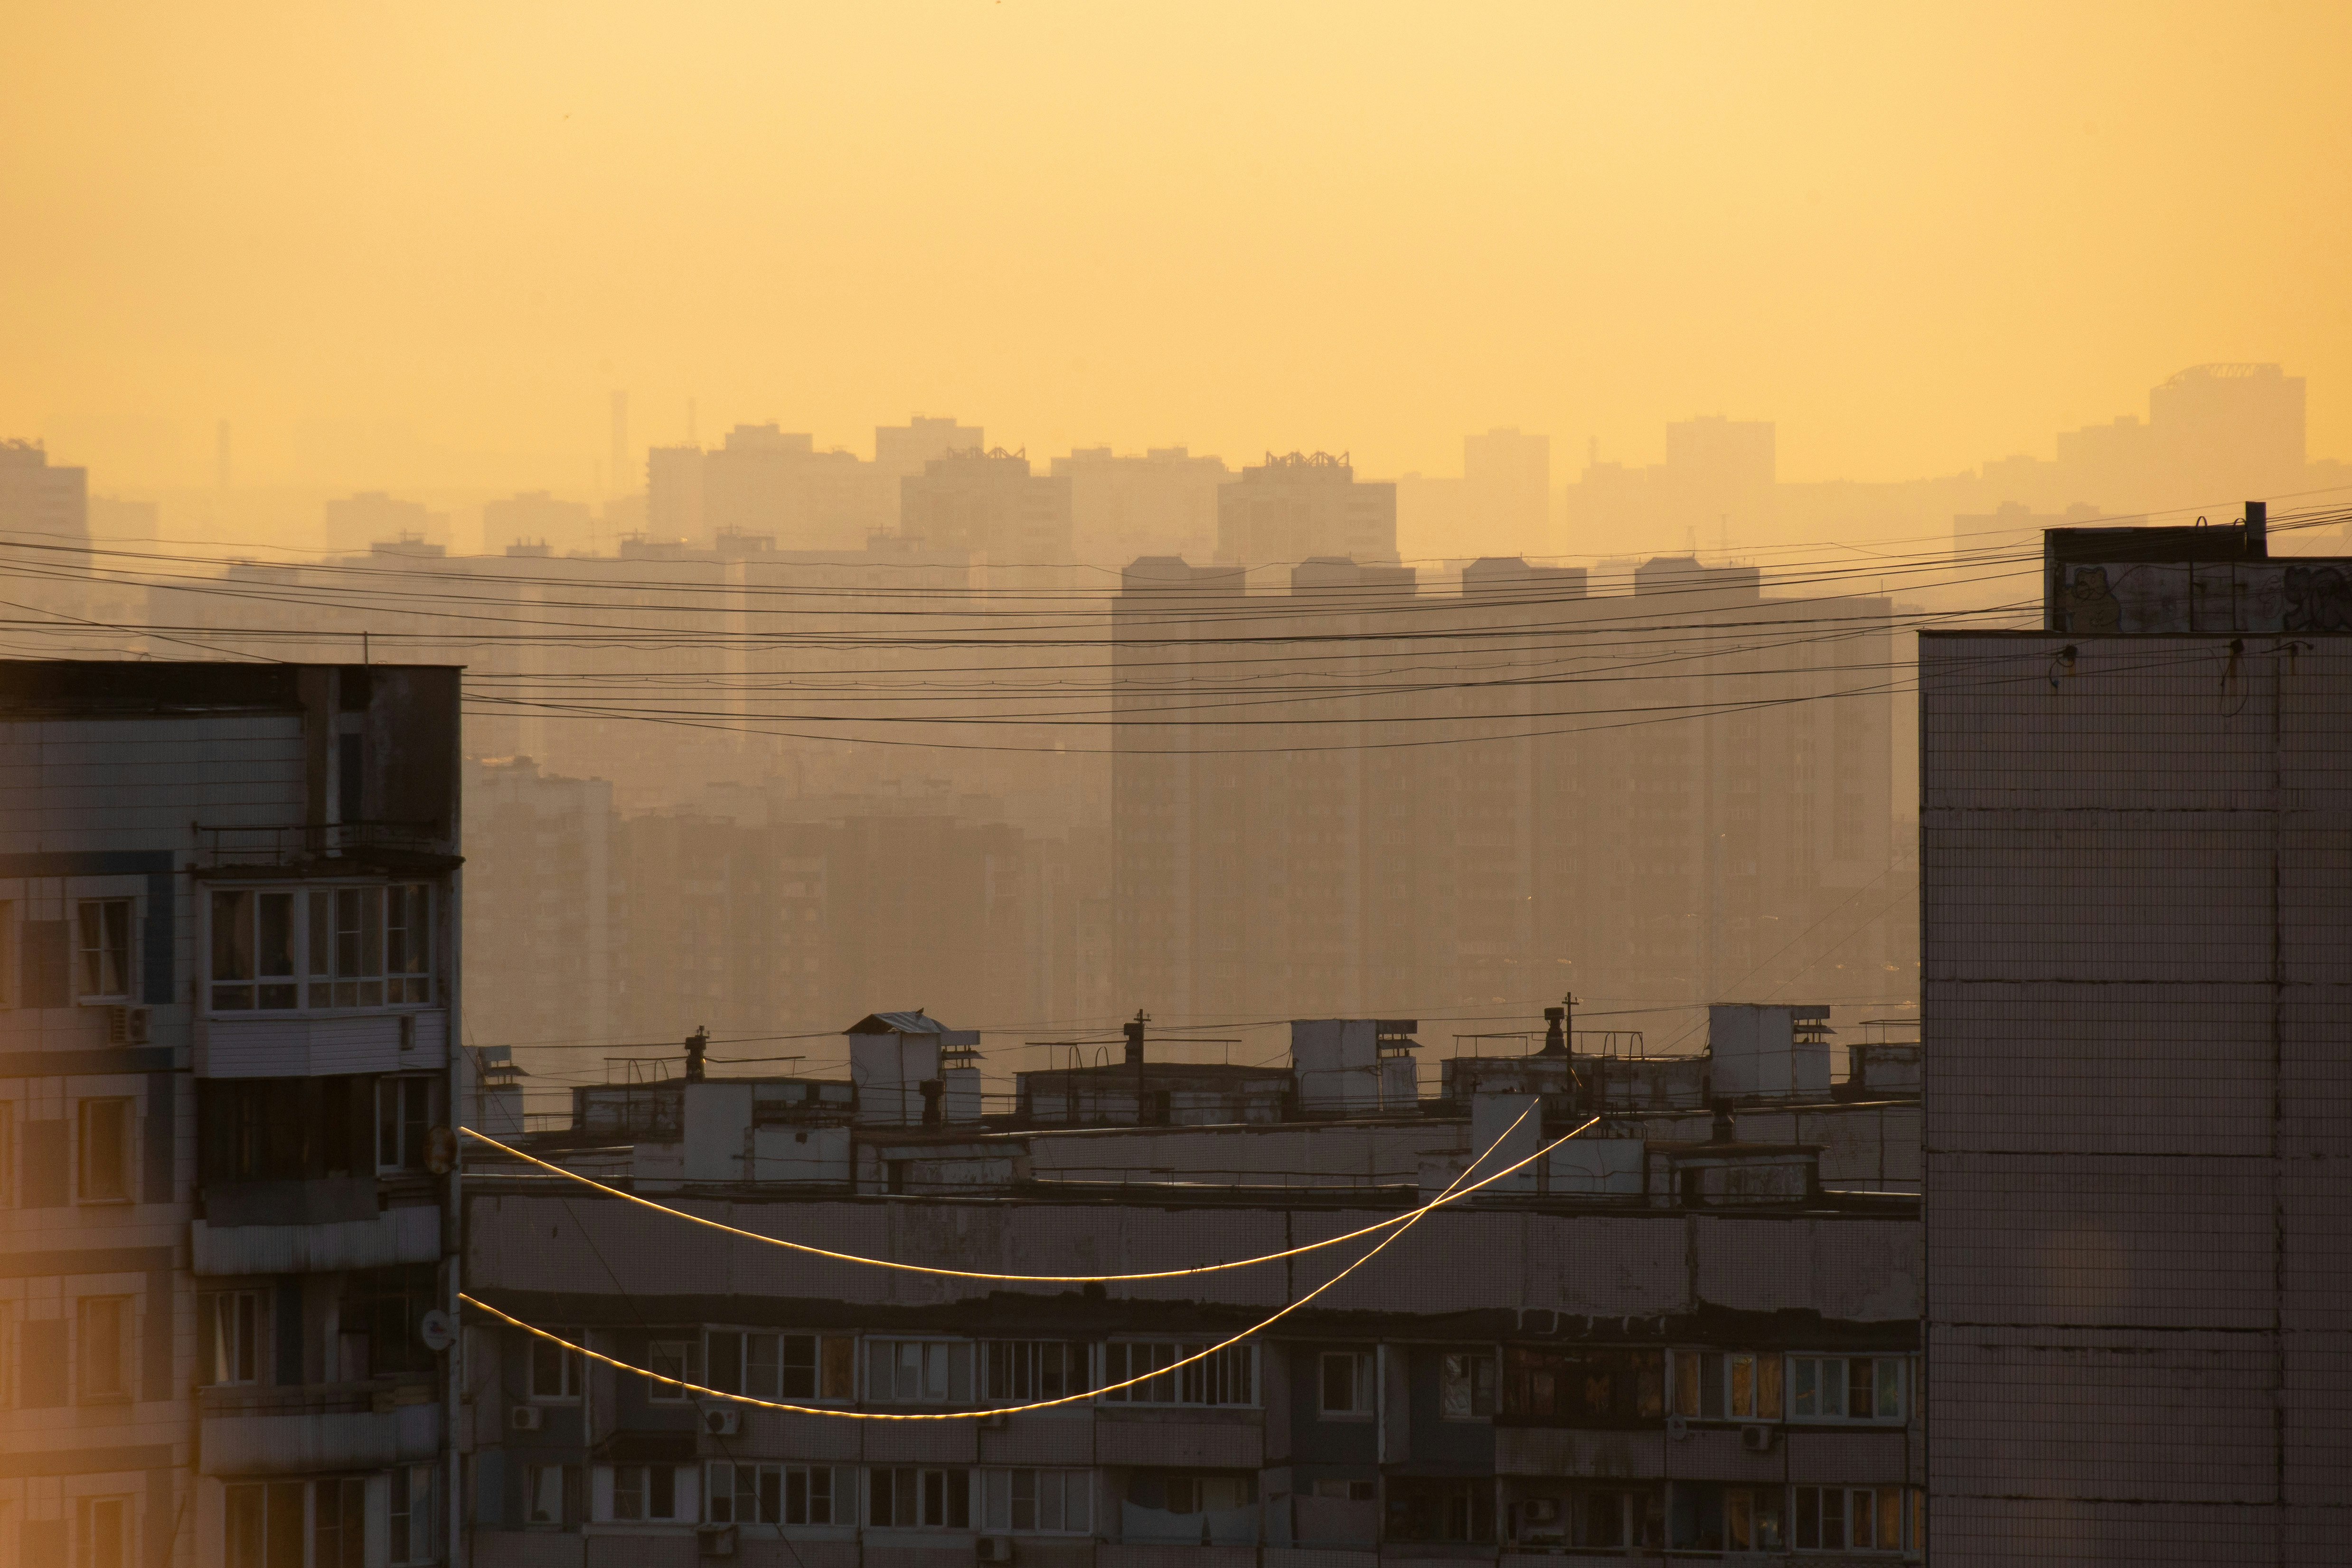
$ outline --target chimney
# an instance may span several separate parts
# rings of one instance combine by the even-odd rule
[[[1140,1009],[1135,1018],[1123,1025],[1126,1043],[1124,1061],[1127,1065],[1140,1068],[1144,1062],[1145,1027],[1148,1020],[1147,1015]]]
[[[706,1072],[706,1056],[709,1040],[707,1027],[698,1026],[697,1033],[685,1040],[686,1057],[685,1080],[688,1082],[704,1082]]]
[[[2244,553],[2251,559],[2267,559],[2267,506],[2265,501],[2251,500],[2245,503],[2244,531]]]
[[[1567,1008],[1563,1007],[1547,1007],[1544,1010],[1547,1028],[1545,1043],[1539,1054],[1550,1057],[1568,1055],[1566,1030]]]

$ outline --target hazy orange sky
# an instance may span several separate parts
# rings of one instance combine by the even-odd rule
[[[1462,433],[1503,423],[1550,433],[1563,477],[1595,435],[1605,456],[1654,462],[1664,420],[1706,412],[1778,420],[1784,477],[1908,477],[2049,444],[2053,431],[2143,409],[2147,386],[2196,361],[2272,359],[2309,378],[2312,455],[2352,456],[2352,5],[1992,5],[852,4],[132,5],[41,0],[14,8],[0,66],[0,434],[47,434],[58,458],[94,464],[93,486],[208,481],[214,420],[234,421],[240,480],[394,484],[454,481],[595,488],[611,389],[630,391],[635,443],[680,439],[692,397],[705,439],[737,420],[772,418],[864,452],[875,423],[950,412],[1038,456],[1078,444],[1183,444],[1240,459],[1268,446],[1350,448],[1365,471],[1457,472]]]

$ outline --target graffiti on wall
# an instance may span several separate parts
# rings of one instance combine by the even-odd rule
[[[2055,630],[2093,634],[2104,632],[2352,632],[2352,561],[2315,559],[2239,562],[2067,564],[2062,567],[2054,601]]]

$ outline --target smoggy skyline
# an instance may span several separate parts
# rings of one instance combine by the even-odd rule
[[[1242,462],[1267,446],[1349,449],[1367,473],[1457,473],[1462,433],[1506,424],[1551,434],[1559,479],[1585,457],[1657,462],[1664,422],[1708,413],[1777,422],[1783,477],[1893,479],[1953,471],[2143,407],[2147,388],[2187,364],[2266,360],[2309,378],[2311,455],[2352,453],[2352,321],[2332,267],[2352,227],[2347,108],[2327,78],[2352,48],[2352,13],[2319,5],[2227,12],[2163,7],[1494,8],[1454,19],[1392,7],[1093,9],[1016,3],[847,10],[410,7],[393,18],[255,4],[209,16],[101,5],[26,16],[0,75],[0,287],[22,307],[0,329],[0,432],[41,436],[104,486],[207,484],[226,417],[240,482],[610,487],[609,394],[627,389],[633,447],[763,419],[863,452],[873,425],[953,412],[1033,454],[1179,444]]]

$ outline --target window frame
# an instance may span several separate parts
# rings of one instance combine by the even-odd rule
[[[424,1173],[426,1169],[425,1159],[432,1131],[439,1116],[446,1080],[438,1073],[387,1072],[374,1077],[373,1169],[378,1176]]]
[[[1024,1404],[1092,1393],[1097,1385],[1095,1345],[1089,1341],[1050,1339],[983,1340],[974,1360],[979,1403],[992,1405]],[[1057,1373],[1049,1371],[1045,1364],[1048,1351],[1056,1352],[1063,1364]]]
[[[1919,1489],[1900,1485],[1802,1484],[1790,1487],[1787,1508],[1787,1550],[1798,1553],[1823,1552],[1901,1554],[1919,1552],[1924,1539],[1924,1499]],[[1854,1499],[1868,1497],[1873,1543],[1854,1545]],[[1889,1502],[1894,1505],[1898,1542],[1882,1545],[1877,1541]],[[1829,1517],[1823,1506],[1832,1496],[1838,1500],[1838,1543],[1824,1544]],[[1811,1505],[1811,1543],[1806,1543],[1808,1503]]]
[[[74,1404],[78,1406],[114,1406],[133,1404],[137,1396],[131,1345],[136,1328],[137,1297],[123,1292],[77,1297],[74,1324]],[[112,1378],[110,1386],[96,1386],[100,1345],[111,1339]],[[102,1327],[96,1320],[102,1317],[110,1321]]]
[[[250,1290],[197,1291],[196,1387],[250,1385],[260,1381],[261,1294]],[[219,1370],[224,1352],[233,1364],[230,1376],[210,1375]],[[224,1344],[223,1325],[226,1323],[228,1342]]]
[[[1789,1354],[1783,1391],[1784,1419],[1792,1424],[1894,1427],[1908,1424],[1916,1374],[1910,1355],[1806,1354]],[[1856,1416],[1852,1411],[1855,1364],[1871,1369],[1872,1412]],[[1801,1389],[1807,1367],[1811,1369],[1812,1411],[1801,1409]],[[1818,1408],[1825,1394],[1833,1387],[1839,1410],[1828,1413]],[[1894,1412],[1884,1413],[1890,1370],[1893,1374]],[[1833,1365],[1838,1369],[1835,1377],[1825,1379],[1823,1369]]]
[[[1060,1466],[993,1466],[974,1467],[971,1487],[978,1496],[971,1515],[977,1521],[971,1527],[984,1533],[1066,1537],[1091,1537],[1095,1531],[1095,1472],[1092,1469]],[[1062,1523],[1051,1526],[1040,1522],[1045,1513],[1045,1478],[1052,1477],[1060,1491],[1059,1509]],[[1021,1477],[1030,1477],[1032,1494],[1029,1500],[1031,1523],[1019,1524]],[[1072,1497],[1079,1498],[1084,1518],[1076,1523],[1070,1521]],[[999,1523],[999,1477],[1002,1480],[1003,1523]]]
[[[648,1336],[645,1366],[648,1372],[698,1385],[703,1385],[703,1340],[698,1333],[688,1337]],[[643,1378],[648,1404],[688,1405],[701,1396],[676,1384],[659,1381],[655,1375]]]
[[[132,1169],[136,1137],[137,1106],[135,1097],[128,1095],[100,1095],[80,1099],[76,1102],[75,1200],[80,1205],[127,1205],[136,1203]],[[121,1120],[116,1154],[110,1173],[100,1170],[91,1125],[99,1113],[119,1113]],[[103,1182],[93,1179],[102,1175],[108,1178]]]
[[[535,1405],[577,1405],[584,1396],[586,1359],[580,1352],[531,1334],[526,1338],[526,1363],[524,1373],[527,1402]],[[573,1345],[585,1344],[585,1330],[578,1327],[556,1327],[547,1331]],[[552,1360],[557,1391],[542,1390],[540,1381],[543,1360]]]
[[[721,1392],[770,1400],[816,1403],[854,1403],[856,1397],[856,1337],[799,1330],[717,1325],[704,1328],[703,1385]],[[772,1380],[763,1384],[754,1376],[754,1341],[768,1340],[773,1347]],[[797,1392],[793,1375],[797,1364],[789,1357],[792,1342],[806,1342],[809,1353],[807,1392]],[[721,1340],[736,1341],[731,1353],[737,1373],[731,1379],[720,1370],[730,1357]]]
[[[75,1568],[131,1568],[137,1561],[134,1531],[137,1520],[136,1498],[126,1493],[79,1497],[75,1500],[73,1557]],[[110,1521],[106,1528],[112,1538],[110,1549],[103,1548],[98,1538],[101,1513]]]
[[[211,1017],[312,1016],[403,1011],[436,1005],[439,983],[438,936],[445,901],[437,882],[386,880],[295,883],[224,881],[209,883],[210,896],[204,900],[202,1013]],[[260,923],[264,898],[288,898],[286,948],[290,975],[221,974],[222,964],[257,970],[264,946]],[[221,928],[224,918],[245,924],[243,961]],[[260,992],[286,988],[292,991],[264,1003]]]
[[[76,1005],[130,1005],[134,1001],[138,984],[139,898],[120,894],[75,898],[72,931],[72,989]],[[94,983],[106,977],[102,972],[110,956],[120,966],[120,987],[110,990],[96,988]],[[109,913],[121,911],[121,930],[110,930]],[[93,959],[100,972],[91,974]],[[95,926],[89,916],[97,915]]]
[[[1368,1350],[1326,1350],[1318,1354],[1317,1406],[1318,1419],[1325,1421],[1359,1422],[1372,1420],[1377,1413],[1377,1354]],[[1349,1403],[1342,1406],[1331,1404],[1335,1373],[1346,1383]]]
[[[1495,1415],[1500,1382],[1500,1359],[1495,1350],[1473,1348],[1442,1351],[1439,1364],[1439,1416],[1442,1421],[1467,1422],[1492,1421]],[[1467,1413],[1457,1413],[1452,1406],[1452,1392],[1458,1386],[1467,1394]],[[1452,1364],[1458,1362],[1465,1364],[1458,1372]],[[1483,1369],[1484,1387],[1479,1385]]]
[[[940,1336],[894,1335],[867,1337],[864,1342],[866,1374],[866,1403],[954,1408],[972,1406],[980,1342]],[[915,1368],[916,1392],[910,1396],[898,1393],[898,1381],[907,1370],[900,1363],[907,1348],[919,1352],[919,1365]],[[877,1389],[877,1371],[885,1347],[888,1347],[890,1386],[887,1393]],[[935,1398],[931,1393],[930,1365],[935,1354],[943,1364],[942,1393]],[[962,1378],[958,1387],[959,1369]]]
[[[442,1481],[438,1465],[430,1462],[394,1465],[390,1469],[386,1500],[387,1562],[391,1568],[421,1568],[442,1562],[441,1498]],[[404,1554],[400,1545],[404,1532],[409,1546]]]
[[[972,1466],[916,1464],[908,1465],[869,1465],[866,1467],[866,1522],[867,1528],[958,1531],[970,1531]],[[933,1478],[939,1479],[937,1519],[933,1519]],[[876,1511],[887,1510],[889,1518],[875,1518]]]
[[[1172,1364],[1211,1348],[1209,1341],[1179,1341],[1139,1336],[1104,1341],[1096,1403],[1172,1408],[1255,1409],[1263,1407],[1263,1369],[1259,1341],[1251,1340],[1226,1348],[1209,1359],[1173,1371]],[[1243,1398],[1187,1397],[1188,1386],[1198,1386],[1205,1393],[1238,1379],[1247,1380],[1248,1389]],[[1139,1373],[1133,1361],[1137,1350],[1171,1351],[1167,1363],[1148,1366]],[[1144,1380],[1124,1388],[1110,1387],[1139,1375]],[[1172,1396],[1158,1396],[1162,1385],[1168,1385]]]
[[[527,1531],[569,1531],[587,1521],[585,1467],[576,1462],[533,1462],[524,1466],[523,1527]],[[553,1519],[539,1518],[538,1510],[549,1477],[554,1479],[556,1510]]]
[[[752,1459],[712,1459],[703,1462],[702,1514],[704,1523],[776,1528],[856,1529],[860,1499],[857,1466],[834,1463]],[[814,1518],[820,1476],[823,1479],[825,1519]],[[796,1479],[801,1518],[793,1518]],[[752,1518],[744,1517],[742,1502],[749,1498]],[[741,1483],[747,1473],[752,1481],[748,1492]],[[719,1484],[722,1475],[728,1483],[723,1491]],[[775,1517],[768,1517],[772,1500]]]

